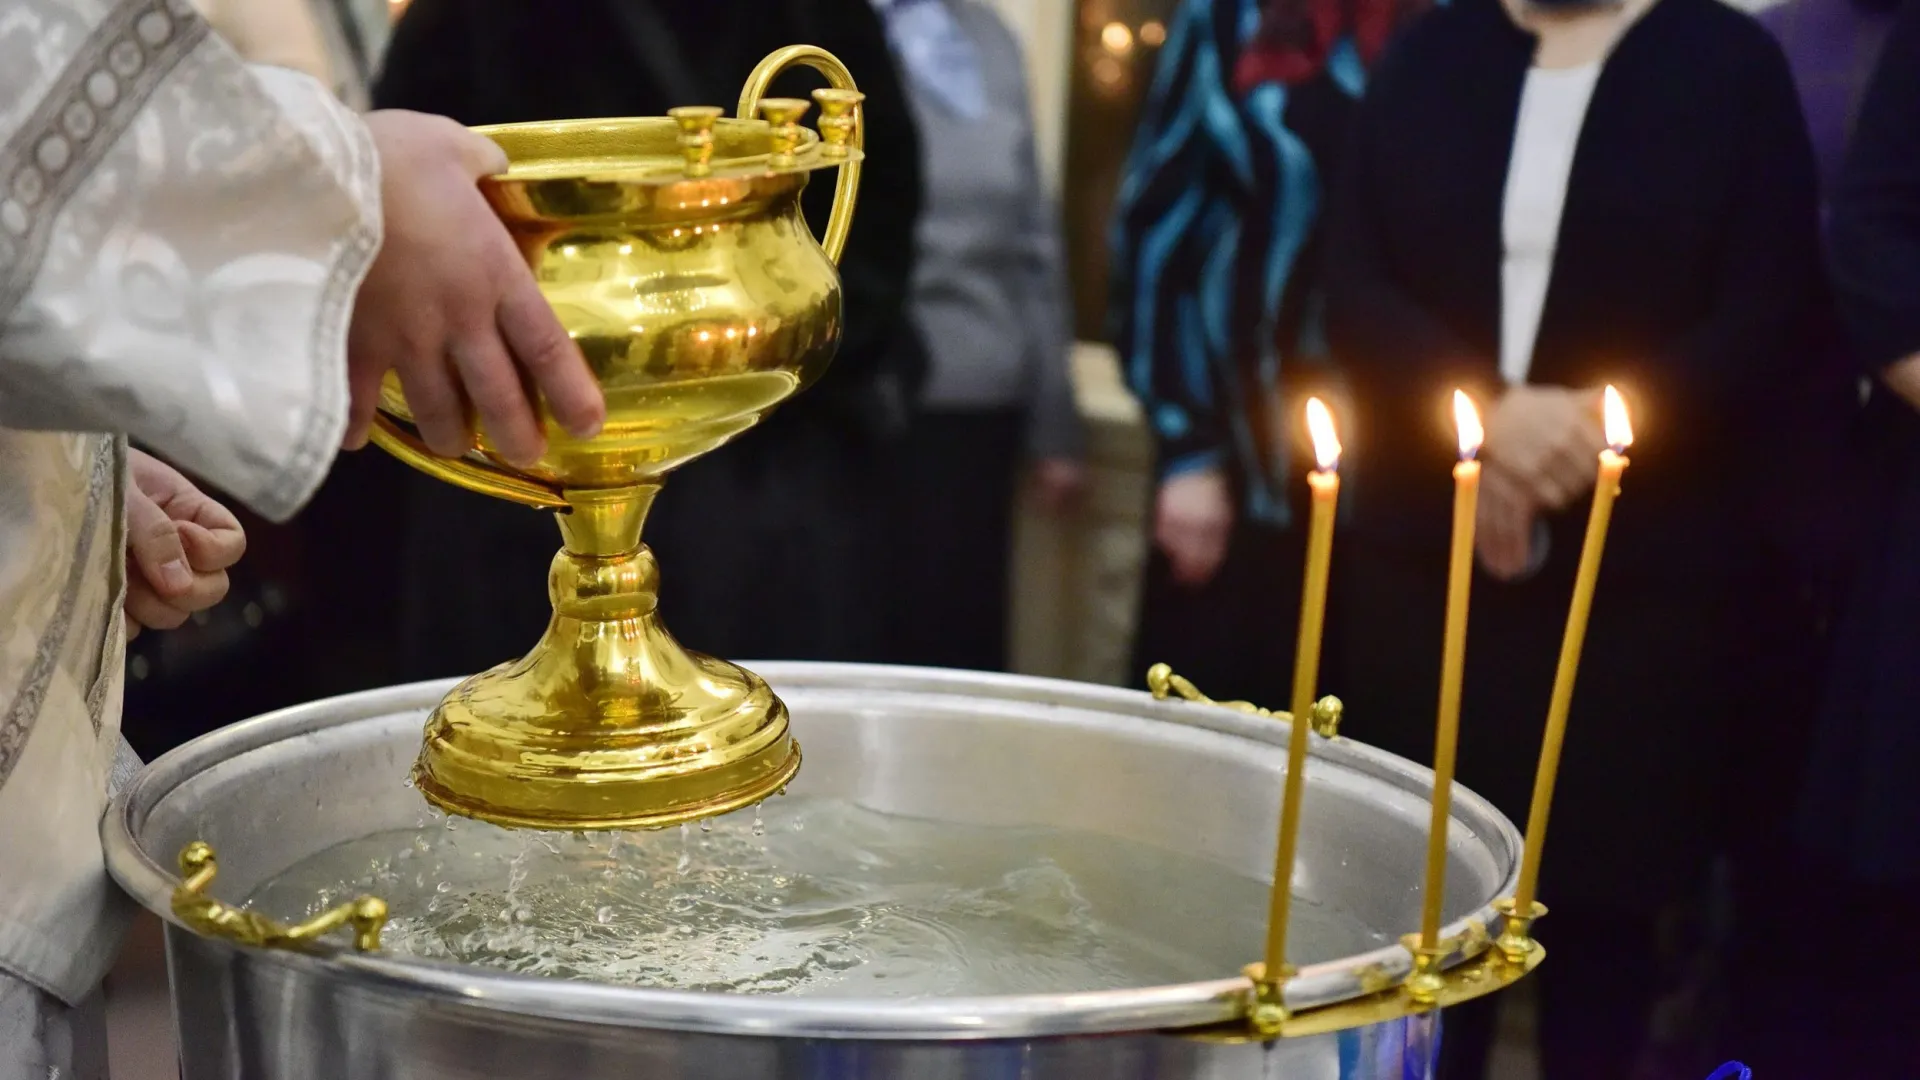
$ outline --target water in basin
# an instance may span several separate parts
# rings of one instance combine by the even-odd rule
[[[871,997],[944,997],[1116,989],[1225,978],[1258,955],[1264,938],[1267,885],[1205,859],[1091,833],[1043,827],[986,827],[888,815],[833,798],[785,797],[708,823],[655,832],[566,834],[508,830],[465,819],[424,813],[418,828],[376,834],[324,850],[256,890],[249,905],[280,918],[302,917],[366,891],[388,900],[393,916],[383,942],[389,953],[552,977],[685,990]],[[1389,941],[1349,915],[1302,898],[1295,903],[1289,950],[1300,964],[1352,954]]]

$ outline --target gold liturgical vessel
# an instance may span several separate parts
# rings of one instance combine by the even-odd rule
[[[555,512],[564,544],[548,574],[553,620],[528,655],[463,681],[431,712],[414,776],[419,790],[445,810],[506,825],[554,829],[658,827],[726,812],[760,801],[788,783],[801,763],[785,707],[764,681],[737,665],[683,649],[657,618],[659,567],[641,539],[643,521],[668,471],[735,438],[824,373],[842,335],[841,288],[836,268],[855,208],[863,146],[862,98],[845,66],[821,49],[798,45],[770,55],[749,75],[735,120],[710,107],[679,108],[666,117],[519,124],[477,129],[505,149],[511,167],[479,185],[534,270],[539,286],[600,381],[608,413],[601,433],[580,441],[546,417],[547,452],[530,468],[509,467],[482,430],[465,458],[447,461],[426,452],[396,379],[385,384],[374,440],[410,466],[467,489]],[[775,77],[797,64],[813,67],[831,84],[813,95],[820,108],[817,132],[800,126],[809,102],[761,97]],[[827,234],[816,243],[802,215],[799,198],[812,170],[840,169]]]

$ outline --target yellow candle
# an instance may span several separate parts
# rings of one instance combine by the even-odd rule
[[[1624,403],[1612,385],[1605,388],[1605,428],[1610,447],[1600,453],[1598,477],[1555,678],[1528,820],[1515,910],[1523,916],[1530,912],[1535,901],[1538,874],[1570,704],[1610,518],[1622,474],[1628,463],[1625,453],[1633,438]]]
[[[1292,724],[1275,863],[1265,962],[1266,979],[1277,980],[1286,975],[1285,955],[1291,895],[1291,879],[1297,843],[1309,730],[1320,656],[1335,510],[1339,488],[1337,468],[1341,450],[1328,409],[1318,398],[1310,398],[1305,409],[1308,422],[1319,466],[1309,474],[1311,509],[1292,694]]]
[[[1474,459],[1485,435],[1472,401],[1457,389],[1453,396],[1461,459],[1454,468],[1455,496],[1434,761],[1435,787],[1432,801],[1420,941],[1422,948],[1437,948],[1444,892],[1448,826],[1455,769],[1478,494],[1481,465]]]

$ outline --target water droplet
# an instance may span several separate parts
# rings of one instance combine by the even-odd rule
[[[702,818],[699,823],[701,832],[706,833],[711,832],[712,827],[712,823],[711,819]]]
[[[451,891],[451,886],[449,882],[442,881],[436,885],[436,893],[445,894]]]
[[[794,832],[803,831],[806,826],[803,819],[797,817],[793,820],[791,828]]]
[[[523,907],[514,911],[513,916],[514,921],[523,924],[530,923],[533,919],[533,912],[528,908]]]
[[[596,912],[595,918],[597,923],[601,925],[606,925],[611,923],[613,918],[613,912],[611,906],[601,906]]]
[[[752,824],[752,831],[754,836],[763,836],[765,832],[765,828],[762,816],[757,805],[755,809]]]

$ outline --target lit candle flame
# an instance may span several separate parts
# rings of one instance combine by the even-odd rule
[[[1463,392],[1457,389],[1453,393],[1453,406],[1459,445],[1459,454],[1462,461],[1472,461],[1484,442],[1484,429],[1476,408],[1470,398]]]
[[[1331,414],[1323,402],[1314,396],[1306,403],[1306,418],[1319,468],[1323,471],[1332,471],[1337,468],[1342,449],[1336,434]]]
[[[1622,454],[1633,442],[1633,432],[1623,398],[1612,385],[1606,385],[1604,392],[1604,423],[1606,439],[1615,454]]]

